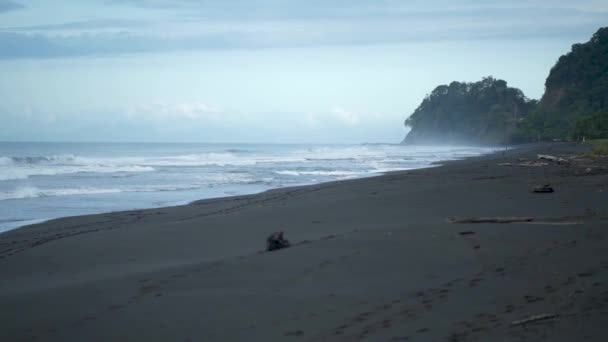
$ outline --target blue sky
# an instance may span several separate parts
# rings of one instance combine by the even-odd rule
[[[273,142],[399,142],[406,132],[402,122],[434,87],[454,80],[475,81],[486,75],[501,77],[533,99],[541,97],[547,73],[560,55],[567,52],[573,43],[586,41],[600,27],[608,23],[608,1],[480,1],[315,0],[307,1],[269,0],[63,0],[0,0],[0,141],[144,141]]]

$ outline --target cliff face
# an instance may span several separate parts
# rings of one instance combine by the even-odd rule
[[[576,130],[581,121],[593,121],[598,122],[605,119],[608,114],[608,27],[599,29],[588,42],[581,44],[573,44],[571,52],[561,57],[551,71],[545,83],[546,90],[540,102],[537,110],[526,121],[525,125],[529,131],[544,139],[553,139],[576,138]]]
[[[449,144],[492,145],[509,143],[518,123],[524,118],[536,102],[527,99],[519,89],[508,87],[507,82],[487,77],[477,83],[468,83],[452,82],[451,84],[438,86],[431,94],[427,96],[411,116],[405,121],[405,125],[412,128],[402,143],[409,144]]]
[[[573,45],[571,52],[561,57],[552,69],[545,83],[546,91],[540,103],[539,110],[556,111],[561,111],[574,108],[578,111],[604,111],[608,109],[608,27],[599,29],[587,43]]]

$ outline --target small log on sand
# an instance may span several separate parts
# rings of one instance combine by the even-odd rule
[[[553,193],[554,191],[553,186],[552,188],[550,184],[547,184],[543,185],[535,186],[532,190],[532,192],[537,193]]]
[[[542,314],[531,316],[527,318],[520,320],[513,321],[511,324],[513,326],[520,326],[541,321],[543,321],[553,319],[558,317],[558,314],[549,313],[547,314]]]
[[[537,154],[537,158],[543,160],[547,160],[558,163],[559,164],[564,164],[569,163],[569,161],[563,158],[555,157],[557,156],[539,154],[538,156]]]
[[[448,221],[450,223],[510,223],[527,222],[531,222],[535,219],[528,217],[465,217],[463,218],[449,218]]]
[[[514,223],[529,224],[552,225],[577,225],[584,224],[584,221],[579,217],[566,217],[544,218],[518,217],[453,217],[447,219],[447,222],[453,224],[475,224],[486,223],[505,224]]]

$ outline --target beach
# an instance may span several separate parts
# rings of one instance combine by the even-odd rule
[[[375,177],[272,190],[260,194],[204,200],[181,206],[62,218],[0,234],[0,341],[355,341],[605,341],[608,316],[608,159],[590,157],[588,146],[562,143],[526,146],[418,170],[392,172]],[[281,229],[294,246],[274,252],[264,252],[266,236]],[[554,193],[533,193],[534,186],[551,184]],[[557,160],[538,159],[538,154],[556,156]]]

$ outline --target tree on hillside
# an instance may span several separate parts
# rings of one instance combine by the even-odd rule
[[[432,93],[427,96],[411,116],[405,121],[405,125],[413,128],[403,142],[412,144],[433,143],[501,144],[510,142],[511,135],[515,130],[517,125],[535,103],[529,101],[520,89],[508,87],[507,82],[490,76],[474,83],[453,82],[448,85],[441,85],[435,88]]]
[[[574,44],[571,51],[560,58],[549,74],[545,84],[546,90],[540,102],[537,110],[527,118],[521,129],[522,134],[530,136],[539,136],[544,139],[563,139],[567,138],[576,139],[585,135],[584,127],[595,127],[592,122],[599,124],[605,122],[608,111],[608,27],[599,29],[587,43],[581,44]]]

